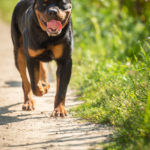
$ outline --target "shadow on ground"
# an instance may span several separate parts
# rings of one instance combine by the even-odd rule
[[[32,120],[33,119],[40,119],[44,117],[33,117],[32,114],[28,113],[29,114],[23,114],[12,116],[11,114],[16,112],[17,113],[18,111],[14,109],[15,110],[10,110],[12,106],[13,107],[21,104],[23,103],[15,103],[17,104],[7,105],[9,106],[0,107],[0,125],[6,125],[10,123],[13,123],[23,121],[29,119],[31,119],[31,115],[32,116]]]
[[[18,81],[7,81],[4,83],[8,86],[6,87],[21,87],[22,85],[22,83]]]
[[[105,138],[105,139],[110,137],[111,136],[107,134],[99,135],[91,135],[93,134],[87,135],[83,134],[83,130],[82,129],[77,131],[72,127],[73,128],[67,131],[67,130],[64,131],[65,134],[62,133],[61,137],[58,137],[60,138],[54,136],[53,138],[51,137],[55,134],[53,133],[49,134],[50,140],[43,141],[37,142],[33,142],[25,144],[12,145],[8,146],[11,148],[26,147],[34,147],[42,149],[46,149],[55,147],[56,149],[56,145],[61,148],[68,147],[74,147],[75,150],[80,149],[80,147],[84,147],[88,145],[93,146],[101,143],[99,141],[98,139],[102,139]],[[88,125],[87,128],[84,129],[89,131],[89,132],[93,131],[93,128],[89,129]],[[69,136],[67,136],[67,132],[69,133],[73,133],[76,132],[77,134],[78,135],[72,134],[74,135],[69,134]],[[102,129],[102,133],[104,131],[105,129]],[[104,142],[106,143],[105,144],[109,141],[108,140]],[[64,130],[60,131],[63,132],[63,131]],[[52,132],[57,132],[55,131],[54,131]],[[83,126],[85,126],[84,124]]]

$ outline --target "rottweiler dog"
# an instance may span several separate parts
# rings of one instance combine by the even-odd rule
[[[70,80],[72,69],[72,60],[73,38],[71,12],[72,9],[71,0],[20,0],[16,6],[13,13],[12,17],[11,26],[11,33],[14,49],[15,63],[18,70],[22,79],[22,84],[24,95],[24,99],[23,110],[34,110],[34,101],[32,98],[32,93],[37,96],[41,96],[47,93],[50,86],[46,81],[46,73],[42,62],[47,62],[55,60],[57,65],[57,70],[56,74],[57,78],[57,83],[55,100],[54,105],[54,110],[52,113],[52,117],[61,116],[63,117],[67,115],[65,107],[65,99],[68,85]],[[26,74],[26,67],[30,78],[30,83]]]

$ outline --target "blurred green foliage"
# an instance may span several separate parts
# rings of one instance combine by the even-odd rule
[[[73,56],[74,58],[74,68],[72,82],[72,87],[78,88],[79,99],[85,102],[81,105],[71,110],[76,111],[76,116],[84,118],[97,123],[107,123],[115,126],[116,132],[112,138],[114,140],[107,145],[106,149],[133,150],[149,150],[150,144],[150,107],[148,94],[150,91],[150,42],[147,37],[149,36],[149,23],[150,19],[148,17],[150,16],[149,12],[150,2],[141,0],[127,0],[129,1],[121,0],[112,1],[106,0],[85,0],[79,1],[73,1],[73,19],[75,43],[75,48]]]
[[[0,0],[0,17],[7,22],[10,22],[12,14],[12,12],[16,3],[19,1],[17,0]]]
[[[79,99],[84,101],[84,103],[72,109],[72,113],[75,113],[75,115],[89,120],[98,123],[110,124],[115,126],[116,131],[108,145],[107,144],[105,149],[114,150],[149,150],[150,144],[150,67],[150,41],[148,38],[150,32],[149,22],[150,10],[149,12],[150,4],[149,0],[117,0],[113,1],[107,0],[72,0],[73,6],[73,15],[72,13],[74,32],[75,46],[73,56],[73,62],[74,62],[72,79],[71,83],[72,87],[78,90]],[[10,21],[12,10],[17,0],[0,0],[0,13],[4,20]]]

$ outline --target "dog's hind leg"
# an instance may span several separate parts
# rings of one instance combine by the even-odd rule
[[[19,72],[22,79],[22,86],[24,94],[24,103],[22,107],[23,110],[34,110],[34,100],[32,98],[32,93],[31,86],[28,80],[26,73],[26,62],[24,53],[23,48],[23,42],[22,37],[20,37],[19,42],[19,47],[16,47],[16,49],[14,45],[15,59],[16,66]]]

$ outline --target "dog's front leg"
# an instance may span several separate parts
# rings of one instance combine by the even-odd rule
[[[54,106],[54,110],[51,116],[55,117],[57,116],[61,116],[63,117],[67,115],[67,111],[65,109],[65,100],[67,89],[67,87],[69,83],[71,75],[72,67],[72,59],[70,58],[71,59],[61,61],[57,61],[57,66],[58,66],[56,74],[57,76],[57,88],[56,93]]]
[[[40,61],[37,60],[33,58],[27,58],[27,66],[30,78],[32,90],[33,94],[37,96],[41,96],[45,94],[46,92],[47,94],[47,87],[42,85],[42,82],[40,80]]]

